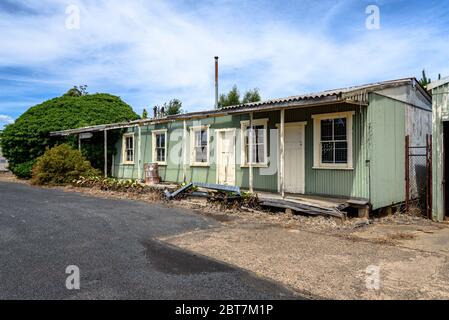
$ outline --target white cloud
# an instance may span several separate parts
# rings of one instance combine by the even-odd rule
[[[6,125],[14,123],[14,121],[11,117],[6,115],[1,115],[0,113],[0,129],[1,129]]]
[[[312,24],[308,17],[292,22],[269,19],[269,14],[262,17],[252,17],[241,13],[227,1],[219,2],[218,6],[200,5],[189,11],[161,1],[120,1],[116,0],[82,1],[70,1],[81,7],[80,30],[65,29],[65,8],[69,3],[53,0],[44,0],[38,2],[24,2],[37,15],[14,15],[0,12],[0,29],[8,31],[0,33],[0,66],[21,66],[45,72],[36,72],[24,78],[32,83],[65,89],[78,84],[88,84],[90,90],[111,92],[119,95],[138,110],[176,97],[182,100],[189,111],[211,107],[213,103],[213,56],[220,55],[220,89],[225,90],[237,83],[241,89],[256,87],[261,89],[263,97],[269,98],[377,80],[415,75],[424,67],[436,72],[449,73],[449,68],[443,68],[446,62],[442,52],[448,52],[449,46],[448,36],[439,32],[437,26],[413,26],[383,27],[378,32],[364,29],[363,11],[354,14],[354,29],[347,38],[335,38],[326,27],[342,10],[341,4],[331,8],[321,16],[317,15]]]

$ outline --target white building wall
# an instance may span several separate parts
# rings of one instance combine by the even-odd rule
[[[1,151],[1,147],[0,149],[0,172],[7,171],[8,166],[8,162],[7,162],[6,158],[3,157]]]

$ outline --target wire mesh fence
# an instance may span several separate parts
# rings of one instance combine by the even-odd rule
[[[431,151],[431,135],[427,135],[426,140],[426,145],[418,146],[411,146],[409,136],[406,137],[406,204],[406,211],[410,211],[411,209],[418,210],[422,214],[430,218],[431,198]]]

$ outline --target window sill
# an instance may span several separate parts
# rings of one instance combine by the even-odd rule
[[[255,168],[267,168],[269,167],[268,164],[253,164],[252,167]],[[242,168],[247,168],[251,167],[247,164],[239,166]]]
[[[346,171],[354,170],[354,168],[352,167],[333,166],[332,166],[315,166],[311,169],[318,170],[348,170]]]
[[[124,162],[122,163],[121,164],[121,165],[128,166],[134,165],[136,163],[132,162]]]
[[[167,166],[167,162],[152,162],[159,165],[160,166]]]
[[[210,167],[210,164],[208,163],[192,163],[191,162],[190,167]]]

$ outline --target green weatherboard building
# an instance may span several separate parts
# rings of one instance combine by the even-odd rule
[[[411,145],[425,143],[426,135],[431,133],[431,98],[414,77],[260,102],[213,110],[130,122],[70,130],[54,133],[54,135],[80,134],[86,132],[122,130],[122,138],[116,142],[116,154],[108,160],[108,173],[114,177],[144,179],[144,164],[158,163],[161,180],[165,182],[203,182],[236,185],[245,189],[275,193],[315,195],[351,199],[369,204],[373,210],[403,202],[405,198],[405,136],[409,134]]]

